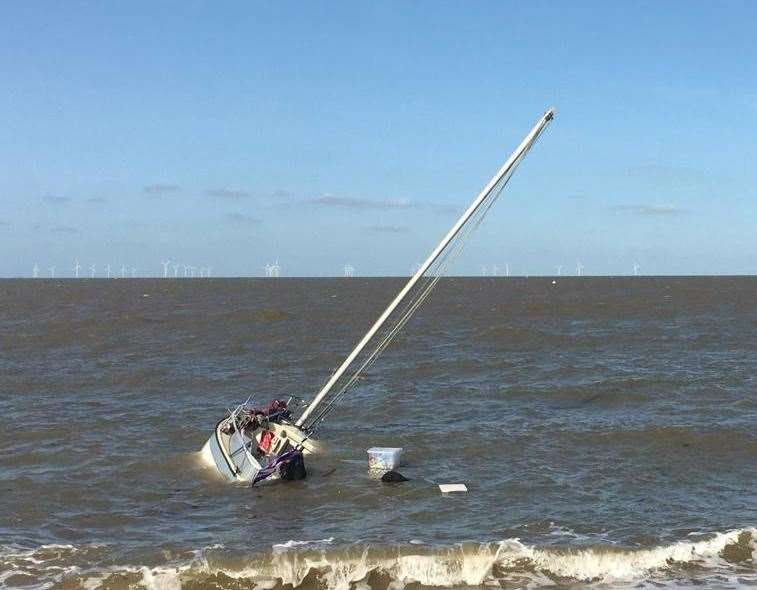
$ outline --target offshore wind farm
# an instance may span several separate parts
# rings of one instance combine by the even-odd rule
[[[97,264],[90,264],[87,277],[96,278],[211,278],[213,268],[209,266],[200,266],[178,263],[168,260],[153,267],[152,271],[148,268],[143,275],[137,274],[137,267],[122,265],[120,275],[112,274],[110,263],[104,265],[98,274]],[[224,278],[242,278],[252,276],[264,276],[268,278],[278,278],[282,276],[281,266],[277,260],[273,263],[266,263],[263,267],[263,271],[260,275],[241,272],[222,276]],[[510,264],[506,263],[501,266],[496,264],[481,266],[480,275],[494,277],[510,277]],[[553,273],[547,272],[523,272],[512,276],[543,276],[548,277],[555,276],[559,277],[563,276],[563,265],[556,265]],[[313,275],[351,278],[356,276],[356,268],[349,264],[345,264],[340,272],[336,271],[331,275]],[[627,272],[620,272],[603,276],[641,276],[640,265],[635,261]],[[82,267],[75,258],[69,278],[86,278],[80,274]],[[46,278],[40,274],[40,266],[35,262],[27,278]],[[584,276],[585,267],[577,260],[574,276]],[[55,266],[48,268],[50,274],[48,278],[55,278]],[[410,269],[412,275],[417,269],[416,265]],[[460,276],[475,276],[475,273],[457,275]],[[57,278],[65,278],[60,273]]]

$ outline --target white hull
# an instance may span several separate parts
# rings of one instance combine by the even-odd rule
[[[261,453],[258,448],[262,431],[258,430],[251,433],[243,433],[235,432],[230,435],[223,432],[223,428],[230,418],[226,418],[218,423],[201,451],[201,457],[208,466],[215,467],[220,474],[230,481],[252,482],[260,470],[267,465],[269,461],[289,447],[300,446],[304,455],[308,455],[317,451],[317,443],[309,439],[299,428],[285,424],[270,424],[270,430],[274,435],[269,452]],[[268,479],[276,479],[275,475]]]

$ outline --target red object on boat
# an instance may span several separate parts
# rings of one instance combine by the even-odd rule
[[[265,453],[269,452],[271,448],[274,435],[272,431],[265,430],[261,435],[259,445],[259,449]]]

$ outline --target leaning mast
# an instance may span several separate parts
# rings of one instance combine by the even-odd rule
[[[519,146],[512,153],[504,164],[474,200],[428,257],[384,311],[321,389],[296,422],[296,426],[302,427],[311,415],[361,352],[380,329],[395,310],[410,292],[415,285],[460,231],[465,224],[486,200],[504,177],[514,169],[528,150],[537,140],[554,116],[554,108],[549,108],[525,137]]]

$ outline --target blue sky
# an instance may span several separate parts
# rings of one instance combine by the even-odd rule
[[[360,275],[406,274],[430,249],[548,106],[557,107],[557,117],[455,265],[456,274],[480,274],[482,266],[509,265],[513,274],[570,274],[580,259],[589,274],[629,274],[637,261],[643,274],[757,274],[757,122],[757,68],[755,34],[757,4],[749,2],[668,2],[347,2],[343,3],[81,2],[6,2],[0,9],[0,276],[28,276],[36,262],[44,275],[55,264],[58,276],[70,275],[77,256],[83,266],[128,265],[142,275],[162,275],[161,260],[212,267],[214,276],[261,276],[265,264],[278,258],[284,275],[336,275],[350,262]]]

